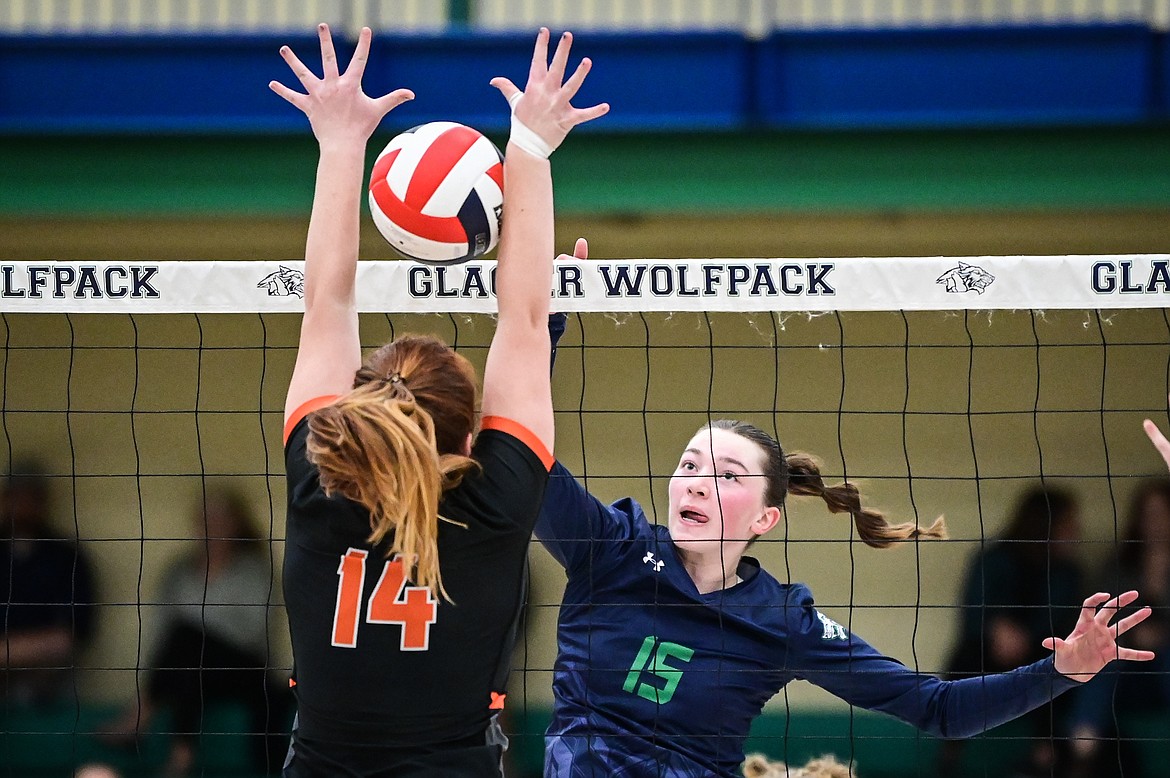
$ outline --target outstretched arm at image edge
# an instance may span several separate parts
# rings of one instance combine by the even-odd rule
[[[915,672],[894,659],[884,656],[859,637],[848,633],[843,639],[826,639],[823,627],[805,589],[797,632],[800,636],[795,673],[850,703],[895,716],[931,734],[949,738],[968,737],[1014,719],[1095,676],[1113,660],[1148,661],[1154,658],[1153,652],[1124,647],[1118,644],[1119,637],[1150,616],[1151,610],[1148,606],[1114,622],[1115,615],[1139,599],[1136,590],[1113,596],[1099,592],[1085,599],[1075,629],[1065,638],[1047,638],[1042,645],[1054,652],[1050,657],[1012,671],[946,682],[926,673]]]
[[[1014,719],[1044,704],[1079,683],[1056,672],[1051,657],[1012,671],[953,681],[944,681],[930,674],[916,672],[895,659],[882,655],[858,636],[850,635],[847,640],[825,641],[820,638],[821,624],[815,624],[816,640],[822,644],[810,659],[808,667],[797,669],[797,675],[853,705],[893,716],[929,734],[944,738],[963,738],[970,737]]]

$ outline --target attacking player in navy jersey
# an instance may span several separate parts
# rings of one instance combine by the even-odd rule
[[[675,778],[737,775],[750,725],[768,700],[792,680],[804,679],[859,707],[888,713],[940,738],[969,737],[1020,715],[1096,674],[1112,659],[1150,660],[1154,654],[1118,646],[1117,637],[1151,615],[1148,606],[1110,625],[1111,618],[1139,597],[1133,591],[1114,597],[1101,592],[1086,599],[1075,630],[1067,637],[1044,640],[1054,656],[1010,672],[948,682],[908,669],[818,611],[807,586],[780,583],[744,552],[753,541],[778,525],[787,494],[821,496],[832,512],[852,514],[862,541],[878,548],[918,536],[941,536],[941,524],[923,530],[911,524],[889,525],[881,514],[863,508],[853,485],[825,486],[816,462],[804,454],[785,454],[768,433],[740,421],[716,421],[701,429],[686,446],[670,482],[667,526],[651,524],[638,503],[628,497],[607,506],[588,493],[559,462],[552,470],[536,534],[567,572],[568,581],[560,613],[554,682],[555,710],[546,738],[545,775],[550,778],[634,777]]]
[[[506,674],[523,596],[527,546],[552,461],[553,418],[547,368],[551,349],[546,325],[553,256],[553,207],[549,156],[573,126],[605,114],[606,104],[578,110],[569,103],[590,69],[587,59],[565,80],[571,36],[564,34],[549,65],[547,29],[538,35],[525,93],[504,78],[492,81],[513,108],[512,133],[504,165],[507,214],[503,224],[497,280],[500,314],[484,372],[482,428],[476,436],[476,385],[472,365],[435,337],[403,336],[361,360],[355,293],[361,191],[366,141],[387,112],[414,95],[404,89],[373,99],[360,86],[372,32],[363,28],[349,68],[340,73],[329,29],[319,26],[324,78],[317,78],[286,46],[280,51],[308,94],[272,82],[271,88],[307,115],[321,150],[306,250],[303,322],[299,350],[285,405],[285,448],[288,483],[287,539],[283,577],[295,666],[293,683],[299,711],[284,776],[498,776],[505,743],[494,718],[504,703]]]

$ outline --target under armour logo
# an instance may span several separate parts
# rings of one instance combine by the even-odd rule
[[[647,552],[642,560],[646,564],[652,566],[656,572],[661,570],[665,563],[662,561],[655,559],[655,555],[651,552]]]

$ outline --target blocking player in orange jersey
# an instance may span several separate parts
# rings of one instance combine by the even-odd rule
[[[280,50],[305,92],[273,82],[270,88],[306,114],[320,147],[320,158],[306,248],[303,318],[298,353],[284,409],[288,503],[283,582],[293,648],[298,714],[285,776],[498,776],[505,741],[495,719],[503,704],[510,656],[524,595],[527,549],[553,459],[553,418],[549,376],[550,342],[547,328],[553,256],[553,193],[548,156],[574,126],[605,114],[606,104],[580,110],[569,104],[591,67],[587,58],[566,78],[572,35],[563,34],[549,63],[547,29],[539,31],[524,92],[502,77],[493,81],[512,107],[512,132],[505,159],[505,210],[497,275],[499,317],[483,376],[482,421],[478,421],[476,375],[468,361],[434,336],[403,336],[361,358],[355,286],[365,144],[383,116],[414,95],[403,88],[377,98],[365,95],[360,84],[370,49],[371,30],[363,29],[349,67],[340,70],[329,28],[319,26],[323,76],[314,75],[287,46]]]

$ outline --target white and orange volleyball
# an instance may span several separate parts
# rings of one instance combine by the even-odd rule
[[[455,264],[481,255],[494,248],[499,239],[503,200],[503,158],[497,147],[477,130],[455,122],[430,122],[404,132],[392,139],[378,156],[372,171],[369,192],[369,204],[373,220],[379,231],[395,250],[407,258],[434,264]]]

